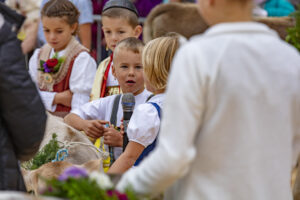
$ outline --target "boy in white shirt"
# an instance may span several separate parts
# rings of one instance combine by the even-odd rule
[[[275,32],[262,24],[251,21],[253,4],[253,0],[198,0],[198,6],[204,19],[211,27],[202,35],[194,38],[179,50],[174,59],[164,106],[162,124],[156,148],[140,165],[127,171],[117,185],[117,189],[122,190],[130,185],[139,193],[155,193],[168,189],[165,195],[165,199],[179,200],[185,199],[226,200],[292,200],[292,195],[290,182],[291,176],[291,170],[299,154],[300,146],[300,56],[296,49],[281,40]]]
[[[179,46],[179,35],[175,34],[174,35],[157,38],[147,43],[144,49],[142,58],[143,62],[146,88],[156,96],[151,97],[149,101],[138,106],[132,116],[128,125],[127,132],[129,142],[125,150],[108,171],[108,173],[114,173],[119,174],[124,172],[134,165],[137,166],[154,148],[156,144],[156,140],[160,126],[161,110],[163,107],[165,89],[167,84],[168,76],[172,60],[175,53]]]
[[[65,122],[77,129],[84,132],[88,136],[95,139],[103,136],[104,140],[104,144],[114,147],[114,159],[117,159],[122,152],[123,139],[123,135],[113,127],[105,128],[104,127],[111,118],[112,110],[115,98],[119,95],[113,95],[90,102],[75,110],[65,117]],[[141,55],[144,44],[141,41],[135,38],[127,38],[119,43],[116,48],[113,63],[113,74],[120,84],[121,89],[125,93],[132,93],[135,97],[135,106],[145,102],[151,93],[144,89],[143,67],[141,61]],[[121,104],[120,100],[116,117],[116,124],[112,124],[117,127],[120,127],[123,116],[123,110]],[[105,150],[108,150],[107,145]]]

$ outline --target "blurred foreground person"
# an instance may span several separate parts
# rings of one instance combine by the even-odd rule
[[[21,25],[23,21],[23,17],[11,10],[2,3],[0,3],[0,190],[11,190],[26,191],[23,179],[20,170],[19,161],[23,161],[28,160],[38,151],[39,145],[43,138],[46,120],[46,116],[44,108],[38,92],[25,67],[25,60],[22,54],[21,43],[16,37],[17,30]]]
[[[192,39],[180,49],[174,59],[164,106],[161,131],[158,140],[158,147],[140,165],[124,174],[116,189],[122,190],[131,185],[136,192],[143,193],[154,193],[167,189],[164,199],[181,200],[200,199],[211,200],[215,199],[230,200],[292,200],[291,183],[291,170],[299,155],[300,143],[300,56],[296,49],[280,39],[276,32],[270,29],[266,25],[251,21],[253,4],[253,0],[198,0],[198,7],[207,24],[211,26],[205,33]]]

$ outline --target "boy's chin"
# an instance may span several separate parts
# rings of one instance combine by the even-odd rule
[[[135,89],[127,89],[123,90],[122,88],[122,93],[131,93],[135,96],[143,92],[144,90],[144,86],[143,88]]]

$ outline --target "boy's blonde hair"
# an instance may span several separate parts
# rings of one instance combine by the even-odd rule
[[[167,84],[168,76],[172,61],[176,51],[179,47],[179,43],[180,35],[175,33],[171,33],[165,36],[157,38],[147,43],[143,50],[142,57],[142,62],[144,69],[144,73],[150,83],[155,89],[160,90],[165,90]]]
[[[133,12],[127,9],[123,8],[111,8],[107,10],[106,10],[102,13],[102,17],[115,18],[119,18],[126,19],[129,25],[133,28],[134,28],[139,25],[138,18],[138,16]]]
[[[117,43],[117,45],[114,51],[114,59],[117,56],[119,51],[124,49],[128,51],[130,51],[137,54],[142,54],[143,49],[144,47],[144,43],[140,40],[134,37],[130,37],[125,39]]]

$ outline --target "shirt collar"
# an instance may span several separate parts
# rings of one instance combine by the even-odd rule
[[[255,22],[235,22],[231,23],[223,23],[217,24],[213,26],[206,30],[207,31],[203,34],[206,36],[212,36],[221,34],[223,35],[229,33],[227,34],[240,33],[248,33],[246,34],[253,33],[260,33],[265,34],[272,35],[276,37],[279,37],[277,33],[266,25],[261,23]]]
[[[66,49],[62,50],[58,52],[58,57],[60,57],[64,56],[64,55],[66,51]],[[50,58],[52,58],[53,57],[55,53],[53,48],[51,49]]]

